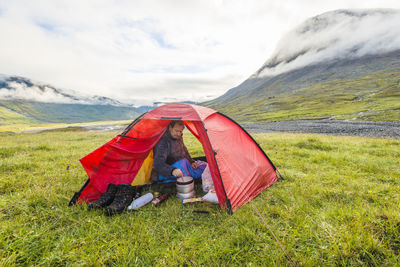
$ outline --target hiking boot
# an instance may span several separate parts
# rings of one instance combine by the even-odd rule
[[[104,192],[98,200],[92,203],[88,204],[88,209],[100,209],[105,207],[112,203],[114,199],[115,195],[117,191],[117,185],[111,183],[111,184],[108,185],[106,192]]]
[[[118,190],[112,203],[108,206],[107,207],[105,212],[107,216],[112,216],[112,215],[121,213],[130,205],[134,198],[135,192],[135,187],[134,187],[129,184],[119,184],[121,185],[117,185]]]

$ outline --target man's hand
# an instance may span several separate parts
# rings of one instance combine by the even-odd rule
[[[194,169],[196,169],[200,166],[195,162],[194,162],[191,164]]]
[[[176,177],[183,177],[183,174],[181,170],[179,169],[175,169],[172,171],[172,175]]]

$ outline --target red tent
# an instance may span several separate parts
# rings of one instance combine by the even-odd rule
[[[153,148],[166,130],[171,120],[182,120],[188,129],[202,144],[214,184],[220,207],[227,207],[229,211],[234,210],[252,199],[278,179],[275,167],[265,153],[248,133],[236,123],[224,115],[206,107],[181,103],[173,103],[164,105],[145,113],[128,126],[125,131],[80,160],[89,177],[88,181],[75,197],[75,203],[78,197],[80,201],[91,202],[99,198],[101,194],[105,192],[109,183],[119,184],[124,183],[131,184],[136,179],[145,159],[152,153]]]

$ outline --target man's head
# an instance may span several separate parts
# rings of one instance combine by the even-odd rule
[[[185,128],[183,121],[171,121],[171,123],[169,125],[168,129],[172,138],[177,139],[181,138],[183,134],[184,126]]]

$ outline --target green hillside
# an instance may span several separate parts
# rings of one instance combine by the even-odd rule
[[[334,79],[329,81],[316,83],[310,86],[275,95],[266,94],[266,91],[274,91],[276,87],[281,86],[279,80],[265,88],[251,91],[250,93],[227,101],[216,103],[207,103],[205,104],[226,114],[239,121],[273,121],[299,119],[316,119],[325,118],[386,121],[400,120],[400,65],[398,65],[384,71],[367,74],[356,78],[342,79]]]
[[[28,118],[25,116],[15,112],[8,109],[3,106],[0,106],[0,125],[5,125],[25,123],[33,123],[36,121]]]

